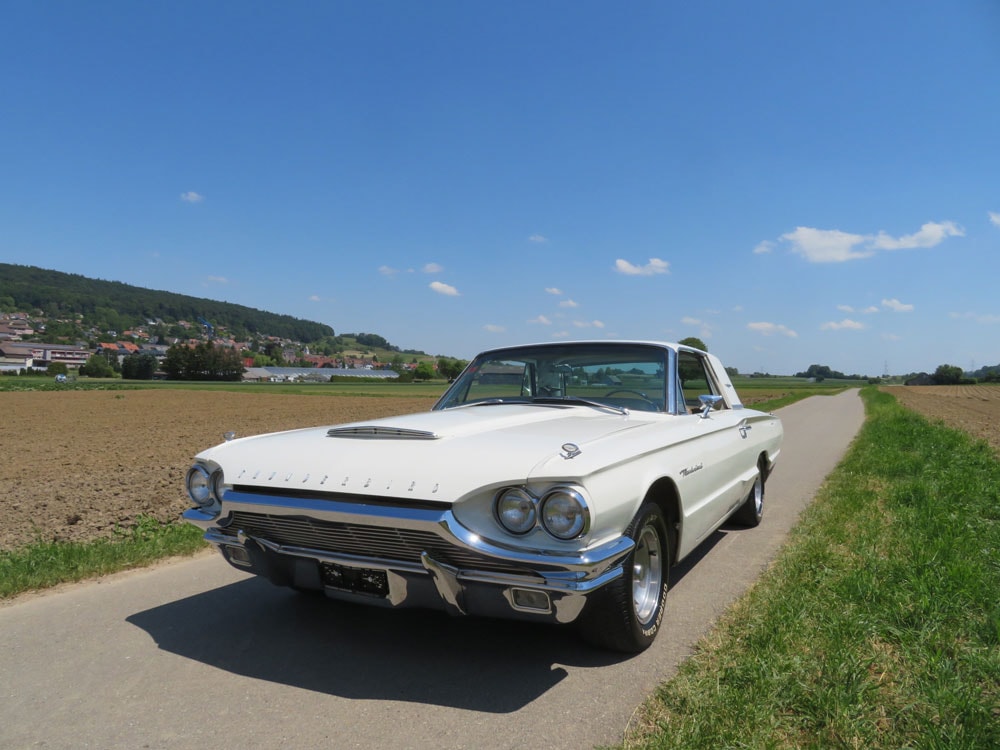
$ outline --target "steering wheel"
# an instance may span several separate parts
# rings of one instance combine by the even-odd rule
[[[603,395],[605,397],[609,397],[619,393],[628,393],[637,396],[650,405],[654,407],[654,411],[659,409],[658,405],[645,394],[637,390],[631,389],[614,389]]]

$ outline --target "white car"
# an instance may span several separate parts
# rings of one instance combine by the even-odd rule
[[[432,607],[454,613],[577,624],[589,642],[615,650],[635,653],[649,646],[658,632],[665,607],[669,569],[728,519],[755,527],[763,514],[764,484],[780,452],[783,430],[776,416],[744,408],[721,362],[713,355],[681,345],[655,342],[606,341],[538,344],[487,351],[474,359],[429,412],[356,423],[232,439],[198,454],[185,482],[194,507],[184,513],[232,565],[294,589],[323,591],[329,597],[389,607]]]

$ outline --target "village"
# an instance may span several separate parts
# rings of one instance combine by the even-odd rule
[[[272,336],[259,336],[255,341],[238,341],[228,336],[226,331],[203,320],[197,323],[182,320],[170,325],[172,330],[183,329],[189,336],[153,336],[151,329],[164,326],[163,320],[148,320],[147,325],[124,331],[86,331],[88,340],[71,343],[45,343],[34,339],[42,337],[49,322],[47,318],[25,312],[0,312],[0,374],[18,374],[48,372],[73,376],[96,355],[103,357],[118,372],[125,358],[135,355],[152,355],[160,366],[171,347],[178,344],[192,346],[209,341],[216,347],[239,352],[244,366],[243,380],[265,382],[326,381],[337,375],[378,378],[397,378],[400,373],[416,370],[417,362],[404,362],[400,355],[389,362],[380,361],[375,353],[328,355],[311,353],[308,344]]]

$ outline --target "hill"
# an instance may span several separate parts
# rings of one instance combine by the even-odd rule
[[[257,335],[272,336],[307,343],[335,337],[332,326],[235,304],[145,288],[29,266],[0,263],[0,311],[40,311],[46,317],[53,320],[82,316],[82,323],[103,330],[112,329],[120,331],[145,325],[149,321],[159,320],[169,323],[185,320],[198,324],[203,318],[218,328],[226,328],[234,338],[245,339]]]

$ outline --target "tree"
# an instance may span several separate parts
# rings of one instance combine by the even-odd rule
[[[467,364],[466,361],[443,357],[438,359],[437,366],[439,375],[450,380],[461,374]]]
[[[79,372],[83,376],[108,378],[114,376],[115,372],[112,366],[108,361],[104,354],[97,352],[90,356],[85,364],[80,367]]]
[[[143,354],[133,354],[124,358],[122,362],[122,375],[123,379],[141,380],[152,380],[155,372],[157,363],[155,357],[150,354],[147,353]]]
[[[433,378],[435,374],[432,365],[427,362],[420,362],[414,371],[414,379],[419,380],[429,380]]]
[[[962,382],[964,374],[961,367],[944,364],[937,367],[933,376],[935,383],[939,385],[943,385],[958,384]]]
[[[61,362],[50,362],[47,368],[47,373],[50,375],[64,375],[68,374],[68,369],[66,364]]]

